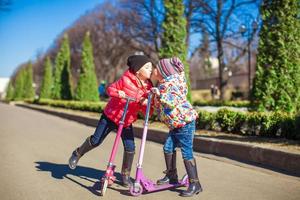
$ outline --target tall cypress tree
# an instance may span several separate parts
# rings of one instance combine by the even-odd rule
[[[184,6],[182,0],[165,0],[164,3],[165,10],[166,12],[164,21],[162,25],[163,29],[162,45],[159,51],[160,58],[166,58],[175,56],[179,57],[184,64],[185,68],[185,72],[188,88],[188,99],[191,100],[190,89],[190,80],[189,75],[190,71],[186,59],[187,54],[186,37],[186,19],[184,16]]]
[[[299,21],[300,5],[298,0],[283,0],[281,1],[265,0],[261,8],[263,24],[260,36],[258,52],[256,77],[255,77],[253,93],[253,104],[260,110],[283,110],[289,112],[296,112],[300,110],[300,28],[300,19]]]
[[[12,81],[9,81],[9,83],[6,89],[6,95],[5,99],[8,101],[9,101],[13,100],[14,96],[14,88],[12,84]]]
[[[33,99],[35,95],[35,92],[33,86],[33,75],[32,64],[30,61],[29,63],[26,67],[25,69],[25,73],[24,90],[24,98],[31,99]]]
[[[24,92],[25,78],[26,72],[25,74],[25,69],[23,68],[21,69],[20,69],[16,77],[15,84],[14,99],[17,100],[22,100],[24,97]]]
[[[76,93],[76,99],[82,101],[97,101],[99,100],[98,91],[98,86],[94,63],[93,53],[93,49],[92,44],[90,40],[90,34],[91,33],[87,32],[84,39],[82,46],[82,58],[81,71],[79,80]]]
[[[70,66],[70,53],[69,40],[67,34],[65,34],[62,42],[61,47],[56,57],[55,62],[54,83],[54,85],[52,93],[52,97],[55,99],[72,99],[72,88]]]
[[[51,61],[49,57],[47,57],[45,63],[44,70],[44,74],[41,88],[40,97],[40,98],[44,98],[48,99],[51,98],[51,90],[53,86],[52,73],[52,66]]]

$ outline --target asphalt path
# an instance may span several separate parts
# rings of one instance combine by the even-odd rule
[[[147,194],[143,194],[138,198],[130,196],[128,189],[123,187],[116,182],[112,187],[108,189],[104,197],[100,197],[99,184],[99,179],[103,175],[111,150],[115,135],[111,132],[102,145],[88,153],[81,159],[77,170],[69,170],[67,162],[69,157],[74,148],[81,144],[94,130],[94,128],[54,116],[31,110],[0,103],[0,159],[1,163],[0,178],[0,200],[17,199],[73,199],[119,199],[123,198],[130,199],[185,199],[177,195],[185,188],[180,188],[173,190],[168,190]],[[223,200],[300,200],[300,178],[281,174],[242,163],[234,162],[208,155],[196,153],[195,157],[197,161],[200,180],[204,190],[203,192],[189,199]],[[160,178],[165,167],[162,150],[162,145],[152,142],[147,142],[143,166],[144,172],[147,177],[153,180]],[[119,179],[123,150],[121,142],[116,159],[116,174]],[[184,166],[178,149],[178,168],[180,177],[185,174]],[[134,163],[137,161],[140,139],[136,139],[137,152]],[[131,176],[135,175],[135,166],[133,170]]]

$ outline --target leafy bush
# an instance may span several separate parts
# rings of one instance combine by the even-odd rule
[[[218,112],[214,113],[203,111],[199,111],[199,118],[197,122],[197,128],[202,129],[206,129],[210,130],[219,131],[218,127],[220,127],[221,131],[239,134],[248,135],[253,135],[271,137],[282,137],[290,139],[300,139],[300,116],[295,116],[288,113],[278,112],[250,112],[246,113],[233,111],[226,109],[220,109]]]
[[[222,131],[236,133],[240,133],[242,128],[246,121],[247,117],[244,113],[232,111],[227,109],[220,109],[216,114],[216,120],[220,126]]]
[[[198,113],[199,117],[196,124],[197,128],[202,129],[214,129],[212,130],[216,129],[216,117],[214,113],[212,113],[205,111],[201,111],[199,112]]]
[[[79,101],[73,101],[59,100],[41,99],[34,102],[35,103],[41,105],[46,105],[54,107],[58,107],[70,109],[86,111],[97,112],[102,112],[106,104],[106,102],[91,102],[83,101],[85,102]]]

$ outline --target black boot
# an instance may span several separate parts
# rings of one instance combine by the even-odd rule
[[[176,164],[176,151],[172,152],[174,153],[164,153],[165,160],[166,166],[167,169],[163,172],[166,174],[164,178],[157,180],[157,184],[160,185],[168,183],[173,184],[177,184],[178,182],[178,178]]]
[[[191,160],[184,160],[185,167],[189,178],[189,186],[187,190],[182,192],[180,195],[180,196],[187,197],[193,196],[195,194],[199,194],[199,192],[202,192],[202,188],[200,183],[199,180],[197,172],[196,160],[194,158]]]
[[[124,150],[123,157],[123,161],[121,173],[122,179],[122,185],[126,187],[130,187],[132,184],[132,182],[130,178],[130,174],[132,165],[135,152],[129,152]]]
[[[80,158],[81,157],[87,152],[94,148],[95,147],[91,144],[90,139],[92,137],[88,137],[82,145],[72,152],[72,154],[69,160],[69,166],[71,169],[75,169]]]

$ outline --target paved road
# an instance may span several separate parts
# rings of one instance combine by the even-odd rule
[[[105,197],[99,197],[99,178],[103,174],[110,152],[115,134],[111,134],[105,141],[102,146],[90,152],[83,157],[78,168],[73,171],[68,169],[67,161],[71,151],[93,132],[94,128],[57,117],[26,109],[0,103],[0,158],[1,162],[0,179],[0,192],[1,200],[16,199],[52,199],[73,199],[119,199],[124,198],[129,199],[184,199],[178,195],[178,191],[165,191],[143,195],[139,198],[129,197],[126,188],[116,184],[109,188]],[[196,155],[201,182],[204,188],[204,192],[189,199],[223,200],[285,200],[300,199],[300,178],[284,175],[245,164],[241,164],[220,159],[213,156],[201,154]],[[164,163],[162,155],[162,145],[148,142],[146,148],[144,167],[145,175],[155,180],[160,177],[164,168]],[[116,161],[118,167],[121,163],[122,149],[120,148]],[[183,163],[180,159],[178,163],[180,176],[184,173]],[[137,148],[141,140],[137,139]],[[118,173],[120,168],[116,168]]]

